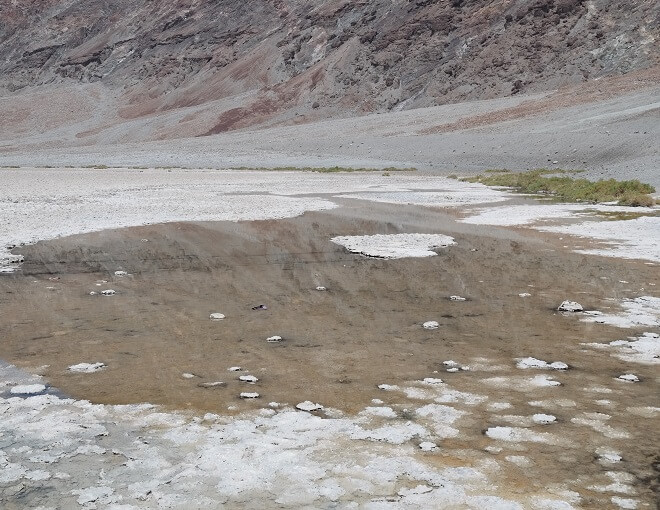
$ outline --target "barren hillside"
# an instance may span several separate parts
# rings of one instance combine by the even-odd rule
[[[7,123],[19,130],[54,129],[79,123],[74,136],[81,140],[108,126],[154,115],[170,117],[166,123],[178,128],[146,134],[142,138],[166,138],[212,134],[253,126],[303,122],[323,118],[397,110],[546,90],[595,78],[658,66],[657,44],[660,4],[647,0],[623,3],[610,0],[545,0],[357,1],[335,0],[308,2],[296,0],[157,2],[144,0],[30,0],[5,2],[0,6],[0,89],[4,98],[0,106]],[[37,108],[41,115],[25,126],[26,110]]]

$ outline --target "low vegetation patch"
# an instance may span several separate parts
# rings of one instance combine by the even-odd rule
[[[522,193],[528,193],[549,195],[563,201],[599,203],[616,201],[619,205],[632,206],[652,206],[656,203],[650,194],[655,192],[654,187],[636,180],[619,181],[614,179],[591,181],[581,178],[575,178],[567,174],[575,174],[581,171],[573,171],[550,169],[536,169],[520,173],[497,171],[482,175],[461,179],[467,182],[476,182],[491,186],[499,186],[511,188]]]

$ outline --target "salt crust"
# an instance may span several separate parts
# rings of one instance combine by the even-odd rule
[[[449,236],[438,234],[407,233],[403,234],[352,236],[338,236],[331,239],[334,243],[344,246],[348,251],[372,257],[391,259],[414,257],[428,257],[438,255],[433,249],[443,248],[455,244],[454,239]]]
[[[633,299],[625,299],[619,302],[623,310],[618,313],[604,313],[597,311],[587,311],[582,319],[584,322],[593,322],[610,325],[623,328],[646,327],[660,327],[660,297],[646,296],[641,296]]]
[[[588,343],[582,344],[596,349],[609,351],[611,355],[625,361],[650,365],[656,365],[660,364],[660,334],[646,332],[638,337],[630,337],[626,340],[618,340],[607,343]]]
[[[397,508],[433,508],[439,505],[478,508],[526,508],[531,496],[515,496],[520,502],[503,499],[491,493],[497,487],[488,470],[469,467],[446,467],[424,461],[423,455],[432,455],[438,438],[460,435],[459,421],[469,412],[436,402],[413,407],[415,422],[402,420],[391,407],[370,407],[354,418],[323,419],[312,414],[280,406],[233,418],[210,414],[197,418],[181,413],[164,412],[150,404],[117,406],[99,405],[47,395],[38,395],[27,398],[0,398],[0,437],[11,442],[13,448],[0,452],[0,483],[48,484],[53,489],[46,498],[40,495],[39,504],[91,508],[130,508],[129,501],[139,502],[139,507],[177,507],[216,508],[220,505],[241,505],[250,501],[272,501],[281,508],[320,507],[358,503],[374,506],[374,495],[397,494]],[[484,397],[459,392],[441,384],[425,386],[434,400],[449,396],[457,403],[482,402]],[[0,376],[13,375],[0,367]],[[542,497],[560,502],[547,493]],[[28,498],[41,492],[29,491]],[[392,391],[405,391],[407,385]],[[407,480],[415,481],[411,488]]]
[[[155,170],[140,170],[50,169],[7,169],[0,205],[0,248],[81,233],[124,227],[178,221],[242,221],[286,218],[300,215],[307,211],[335,209],[339,204],[324,198],[311,196],[321,190],[325,193],[417,193],[421,190],[441,190],[433,196],[424,191],[418,196],[429,205],[461,205],[502,200],[508,198],[506,194],[478,184],[463,183],[438,176],[399,174],[385,179],[378,173],[356,173],[341,176],[309,173],[211,170],[185,170],[170,172]],[[0,272],[12,271],[16,265],[9,262],[22,260],[4,250],[0,252]]]
[[[97,362],[95,363],[81,363],[74,365],[69,366],[67,370],[71,372],[84,373],[92,373],[97,372],[101,370],[107,366],[103,362]]]
[[[575,250],[580,253],[656,261],[660,261],[660,217],[646,216],[628,220],[610,221],[596,221],[595,212],[616,212],[629,213],[652,212],[646,209],[599,204],[595,205],[567,204],[543,204],[541,205],[514,205],[484,208],[477,210],[475,214],[461,220],[466,223],[487,225],[510,226],[525,225],[543,231],[565,234],[592,239],[606,243],[608,246],[591,249],[581,249]],[[576,218],[586,221],[574,222],[567,225],[547,225],[548,221],[556,221]]]

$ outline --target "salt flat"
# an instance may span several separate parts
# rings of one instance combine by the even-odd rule
[[[479,217],[511,217],[511,207],[542,208],[555,226],[611,225],[611,243],[624,231],[631,244],[645,239],[582,208],[552,205],[437,176],[375,172],[343,174],[165,169],[7,169],[0,210],[4,245],[19,245],[3,256],[14,272],[1,275],[2,356],[21,368],[3,364],[0,375],[0,499],[7,508],[215,508],[219,505],[253,508],[529,508],[652,507],[653,487],[642,481],[652,473],[649,458],[657,448],[657,365],[646,358],[657,350],[655,247],[628,260],[579,254],[591,240],[570,241],[565,233],[538,231],[539,222],[494,227]],[[331,240],[339,235],[348,240],[394,240],[398,259],[372,258],[363,246],[354,255]],[[583,321],[600,316],[558,313],[556,307],[568,297],[604,314],[602,324]],[[562,370],[520,367],[521,359],[562,363]],[[622,462],[600,462],[603,451],[616,451]],[[617,341],[634,334],[629,356]],[[633,384],[619,378],[628,373],[639,380]],[[438,328],[424,329],[426,321],[436,321]],[[212,313],[222,313],[224,320],[209,320]],[[658,216],[644,219],[655,229]]]

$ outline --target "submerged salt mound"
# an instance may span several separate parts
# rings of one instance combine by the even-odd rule
[[[42,393],[46,390],[46,386],[42,384],[26,384],[24,385],[19,385],[13,386],[10,390],[11,395],[34,395]]]
[[[340,236],[332,238],[332,242],[343,246],[349,251],[371,257],[393,259],[415,257],[428,257],[437,255],[434,249],[443,248],[455,244],[454,238],[439,234],[414,234],[403,234],[352,236]]]

